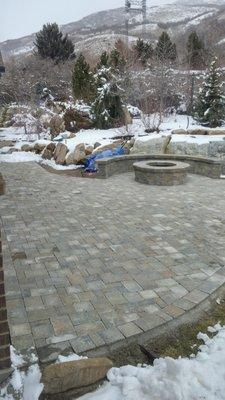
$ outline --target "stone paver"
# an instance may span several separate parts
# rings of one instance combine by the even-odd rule
[[[156,187],[135,183],[133,174],[123,174],[106,180],[86,179],[50,174],[34,163],[0,165],[6,184],[6,194],[1,197],[0,205],[8,313],[13,346],[20,350],[35,345],[40,357],[54,359],[63,348],[70,348],[78,353],[138,335],[180,316],[204,300],[225,282],[225,213],[225,181],[190,175],[186,185],[171,187]]]

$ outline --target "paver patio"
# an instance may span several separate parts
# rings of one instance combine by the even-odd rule
[[[225,282],[225,181],[190,175],[186,185],[171,187],[157,187],[135,183],[133,174],[124,174],[105,180],[76,178],[52,174],[33,163],[20,164],[1,164],[1,171],[6,181],[6,194],[0,198],[0,209],[3,234],[4,263],[6,279],[7,303],[12,343],[19,350],[35,346],[42,360],[49,358],[54,359],[61,350],[70,347],[77,353],[115,342],[147,331],[183,314],[200,302]]]

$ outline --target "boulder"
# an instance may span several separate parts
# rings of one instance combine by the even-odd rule
[[[51,142],[52,143],[49,143],[46,147],[46,149],[52,152],[53,153],[54,153],[56,146],[56,144]]]
[[[42,382],[44,385],[44,394],[53,394],[62,393],[74,389],[85,387],[97,382],[105,378],[107,373],[113,366],[112,361],[106,358],[94,358],[92,359],[82,359],[77,361],[73,361],[50,365],[44,368],[42,376]]]
[[[66,145],[62,143],[58,143],[55,149],[53,156],[57,164],[64,165],[66,162],[66,154],[68,153],[68,149]]]
[[[42,158],[45,159],[51,160],[50,159],[52,158],[53,154],[50,150],[47,149],[47,147],[43,150],[42,154]]]
[[[84,143],[80,143],[75,147],[74,151],[71,152],[67,155],[66,162],[67,165],[78,164],[80,164],[85,160],[86,156],[85,146]]]
[[[10,147],[14,146],[14,145],[13,141],[9,140],[4,140],[0,142],[0,149],[4,147]]]
[[[85,147],[84,143],[79,143],[81,144],[77,145],[74,151],[73,155],[73,159],[75,164],[79,164],[85,160],[86,156]]]
[[[72,152],[74,151],[70,152],[67,154],[66,161],[66,165],[73,165],[74,163],[74,156],[73,158],[74,152]]]
[[[187,133],[188,132],[184,129],[176,129],[172,131],[172,134],[181,135],[186,135]]]
[[[55,115],[51,118],[50,123],[50,133],[52,138],[53,138],[59,135],[60,133],[65,131],[65,126],[63,118],[58,115]]]
[[[209,134],[209,129],[205,128],[201,129],[203,128],[199,129],[188,129],[186,133],[189,135],[197,136],[198,135],[209,135],[210,133]]]
[[[208,149],[209,145],[207,143],[201,144],[196,143],[178,142],[170,142],[169,146],[168,144],[168,149],[167,153],[173,154],[188,155],[204,156],[208,156]]]
[[[213,129],[209,130],[209,135],[224,135],[225,137],[225,129]]]
[[[96,149],[95,149],[93,153],[95,154],[103,151],[109,150],[113,150],[120,146],[123,142],[122,140],[117,140],[112,143],[104,146],[99,147]]]
[[[210,142],[208,146],[208,155],[211,157],[219,158],[221,159],[225,159],[225,141],[212,141],[214,142]]]
[[[72,132],[69,132],[68,137],[68,139],[71,139],[76,137],[76,133]]]
[[[97,142],[95,142],[94,147],[94,149],[96,149],[101,146],[101,143]]]
[[[28,144],[25,144],[21,146],[21,151],[23,151],[28,152],[33,150],[34,149],[33,146],[32,146]]]
[[[165,148],[167,147],[168,139],[167,137],[157,137],[159,138],[155,138],[143,141],[141,140],[136,140],[132,149],[131,148],[131,153],[134,154],[164,154]]]
[[[85,151],[86,155],[91,155],[93,153],[94,149],[94,147],[90,145],[88,146],[86,146]]]
[[[13,147],[9,149],[11,150],[8,151],[8,154],[11,154],[15,152],[19,152],[20,150],[20,149]]]
[[[34,148],[35,153],[37,154],[41,154],[44,149],[46,146],[46,144],[42,143],[35,143]]]
[[[65,129],[70,132],[77,132],[82,129],[90,129],[94,127],[94,124],[90,117],[87,113],[73,109],[74,108],[70,108],[65,111],[64,117]]]

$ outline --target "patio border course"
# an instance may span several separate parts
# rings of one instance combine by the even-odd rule
[[[8,321],[6,304],[5,289],[5,284],[3,266],[2,246],[1,239],[1,232],[0,235],[0,384],[6,379],[7,379],[11,372],[10,348],[10,335]]]

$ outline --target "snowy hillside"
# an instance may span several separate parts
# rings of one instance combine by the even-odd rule
[[[198,26],[209,17],[214,17],[216,18],[221,16],[221,6],[225,4],[225,0],[192,0],[191,2],[183,0],[176,3],[160,6],[149,7],[147,11],[147,25],[146,30],[150,39],[155,40],[164,29],[169,29],[171,35],[175,37],[192,28],[192,26]],[[116,35],[124,35],[125,31],[125,19],[124,8],[120,7],[112,10],[107,10],[95,13],[81,19],[81,20],[64,25],[61,28],[63,32],[68,34],[75,44],[76,51],[91,52],[98,55],[100,51],[110,49],[114,43]],[[12,55],[23,57],[32,51],[34,38],[34,34],[21,38],[0,43],[0,48],[5,58]],[[138,37],[142,34],[142,29],[141,25],[142,15],[135,12],[130,16],[130,35]],[[92,40],[97,35],[103,35],[104,39],[100,44],[98,40]]]

